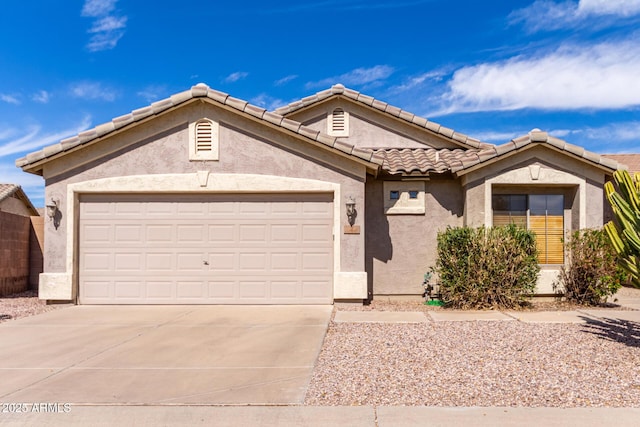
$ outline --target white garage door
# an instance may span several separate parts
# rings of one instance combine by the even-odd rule
[[[332,194],[277,194],[273,195],[203,195],[194,196],[172,195],[83,195],[80,200],[79,237],[79,302],[83,304],[323,304],[332,302],[333,262],[333,213]]]

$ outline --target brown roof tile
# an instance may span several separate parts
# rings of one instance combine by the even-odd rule
[[[335,138],[303,126],[299,122],[285,118],[276,112],[268,112],[264,109],[250,104],[243,100],[232,97],[225,93],[213,90],[204,84],[198,84],[189,90],[176,94],[145,107],[135,110],[128,114],[115,118],[110,122],[105,123],[37,151],[28,154],[24,157],[15,161],[16,165],[26,170],[33,164],[76,147],[86,144],[121,128],[151,116],[156,115],[196,98],[207,98],[231,108],[252,116],[269,123],[296,133],[301,136],[348,154],[378,165],[382,165],[382,159],[374,156],[373,149],[361,149],[355,150],[353,145],[345,141],[337,145],[335,143]],[[336,88],[305,98],[305,102],[315,102],[320,95],[325,97],[330,96],[332,90],[356,96],[352,92],[347,91],[343,88]],[[302,106],[303,102],[299,101],[292,106]]]
[[[321,102],[333,96],[340,95],[378,110],[382,112],[398,118],[404,121],[418,125],[452,140],[466,148],[483,148],[491,146],[492,144],[483,143],[478,140],[456,132],[457,137],[454,139],[454,130],[443,127],[436,123],[424,120],[416,120],[415,115],[400,108],[362,94],[352,89],[346,88],[341,84],[336,84],[328,90],[324,90],[302,100],[296,101],[280,108],[276,109],[275,112],[284,116],[311,105],[315,103]]]
[[[625,166],[631,173],[640,172],[640,154],[634,154],[631,153],[627,154],[604,154],[601,156],[618,162],[620,166]]]

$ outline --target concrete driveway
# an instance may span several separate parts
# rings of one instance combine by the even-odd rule
[[[0,324],[0,402],[94,403],[161,404],[291,404],[302,403],[331,316],[332,306],[72,306],[36,316]]]

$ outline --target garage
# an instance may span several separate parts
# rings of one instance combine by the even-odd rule
[[[333,302],[333,194],[309,194],[80,194],[78,241],[79,251],[78,263],[79,303],[84,304],[325,304]]]

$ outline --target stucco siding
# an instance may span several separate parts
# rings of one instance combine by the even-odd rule
[[[8,197],[0,202],[0,212],[4,212],[22,216],[30,216],[34,213],[25,205],[23,201],[15,197]]]
[[[366,255],[367,271],[370,278],[370,291],[373,297],[387,295],[419,295],[422,290],[423,275],[435,264],[437,243],[436,238],[438,231],[444,230],[448,226],[462,226],[463,197],[459,180],[434,180],[426,182],[425,193],[426,215],[385,215],[383,208],[383,180],[370,180],[366,186],[367,207],[366,226],[369,231],[366,243]]]
[[[47,163],[44,170],[46,181],[46,198],[60,199],[60,211],[67,213],[67,185],[104,178],[140,175],[181,174],[194,174],[198,171],[207,171],[211,174],[254,174],[309,179],[339,184],[342,195],[353,196],[363,207],[365,167],[343,157],[247,119],[217,107],[198,102],[177,110],[96,144]],[[220,122],[219,161],[189,161],[188,150],[188,122],[205,117]],[[63,217],[57,231],[50,220],[46,222],[45,259],[45,272],[66,272],[65,262],[67,219]],[[343,250],[341,257],[342,271],[364,271],[364,234],[356,235],[341,235]],[[347,220],[343,201],[339,201],[341,222]],[[359,219],[355,222],[364,226],[364,219]]]

